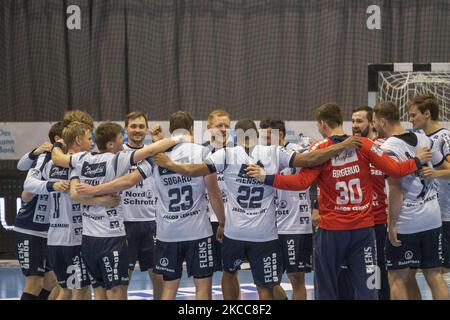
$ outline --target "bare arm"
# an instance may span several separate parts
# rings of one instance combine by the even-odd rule
[[[17,169],[21,171],[26,171],[30,169],[32,165],[34,160],[37,159],[38,156],[44,152],[50,152],[53,145],[49,142],[47,141],[42,144],[42,145],[28,153],[23,156],[22,157],[17,164]]]
[[[165,168],[178,173],[185,176],[191,176],[193,177],[206,176],[212,173],[206,163],[194,164],[184,164],[173,162],[165,153],[161,153],[156,155],[153,159],[158,166]]]
[[[388,217],[389,239],[393,246],[400,246],[401,244],[397,237],[397,229],[396,225],[401,211],[403,200],[403,190],[401,186],[401,180],[393,178],[388,178],[389,193],[388,198]]]
[[[120,197],[117,195],[109,195],[97,196],[93,195],[83,196],[78,193],[76,189],[78,185],[81,185],[79,179],[72,179],[70,183],[70,194],[72,201],[86,205],[99,205],[107,207],[114,207],[120,204]]]
[[[351,136],[344,141],[340,143],[333,145],[323,149],[317,150],[312,151],[307,153],[296,153],[295,157],[292,163],[292,167],[314,167],[324,163],[334,156],[340,152],[345,149],[353,149],[358,147],[362,144],[360,140],[356,137]]]
[[[145,146],[141,149],[135,151],[133,159],[134,163],[137,163],[145,159],[154,155],[165,151],[178,143],[183,141],[187,142],[191,140],[191,136],[178,136],[174,137],[165,138],[155,142],[150,145]]]
[[[221,191],[218,185],[217,180],[217,174],[216,173],[205,176],[204,179],[210,202],[214,212],[218,219],[219,225],[216,234],[216,238],[219,242],[223,240],[225,220],[224,205]]]
[[[423,168],[420,172],[421,176],[428,179],[440,178],[441,179],[450,179],[450,162],[446,161],[444,161],[442,165],[437,168],[438,170],[428,167]]]
[[[144,179],[138,170],[136,170],[131,173],[127,175],[117,178],[109,182],[95,186],[80,183],[76,186],[74,194],[77,194],[82,196],[91,195],[98,195],[111,194],[119,192],[130,188],[144,180]]]
[[[54,164],[61,167],[68,168],[70,167],[70,155],[64,153],[59,144],[57,144],[53,147],[52,152],[52,160]]]
[[[28,192],[24,191],[21,193],[21,197],[22,201],[26,203],[31,201],[34,198],[35,194]]]
[[[220,224],[224,225],[225,221],[224,206],[223,202],[222,193],[218,185],[217,180],[217,174],[213,173],[204,177],[205,185],[208,192],[208,196],[210,200],[211,205],[217,217]]]

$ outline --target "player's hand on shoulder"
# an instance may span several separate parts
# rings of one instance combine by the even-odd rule
[[[422,148],[415,154],[416,158],[418,158],[421,163],[422,164],[426,164],[427,162],[432,160],[432,153],[431,149],[427,148]]]
[[[155,142],[163,139],[164,137],[161,125],[159,124],[157,124],[153,126],[153,127],[150,131],[153,143],[154,142]]]
[[[256,179],[261,182],[264,182],[266,176],[266,172],[259,166],[255,164],[250,164],[247,168],[247,175]]]
[[[153,161],[160,167],[166,167],[171,163],[172,163],[171,159],[166,155],[168,154],[162,153],[158,153],[153,157]]]
[[[436,171],[432,168],[428,167],[425,167],[419,171],[420,176],[427,179],[433,179],[437,177],[436,175]]]
[[[347,150],[349,150],[361,147],[363,143],[358,137],[354,136],[351,136],[342,142],[342,147]]]
[[[44,143],[37,148],[36,149],[33,153],[36,156],[41,154],[45,152],[51,152],[52,146],[52,145],[49,141],[45,141]]]

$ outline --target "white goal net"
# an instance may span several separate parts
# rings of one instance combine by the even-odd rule
[[[400,121],[408,121],[407,104],[414,96],[424,94],[433,94],[439,102],[440,109],[439,112],[439,121],[450,121],[450,72],[399,72],[383,71],[379,72],[377,102],[382,101],[393,101],[400,109]]]

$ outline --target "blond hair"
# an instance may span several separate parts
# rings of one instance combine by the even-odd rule
[[[94,127],[94,122],[92,117],[87,113],[80,110],[72,110],[72,111],[65,112],[63,120],[67,122],[71,122],[75,121],[83,123],[89,126],[90,130],[92,131]]]
[[[207,120],[210,125],[211,123],[215,117],[224,117],[224,116],[229,118],[230,120],[230,114],[226,111],[222,109],[216,109],[209,113],[208,118]]]
[[[72,121],[65,127],[64,128],[62,132],[62,137],[65,143],[68,147],[72,146],[75,142],[77,137],[81,137],[85,135],[87,131],[91,131],[91,129],[87,124],[80,122],[76,121]]]

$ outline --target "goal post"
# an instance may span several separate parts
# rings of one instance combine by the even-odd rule
[[[450,122],[450,63],[430,63],[426,64],[404,63],[392,63],[388,64],[369,64],[368,69],[368,105],[373,107],[377,103],[384,100],[394,102],[399,108],[401,121],[408,121],[407,108],[407,104],[414,96],[422,94],[433,94],[438,101],[440,107],[439,112],[439,120],[443,122]]]

